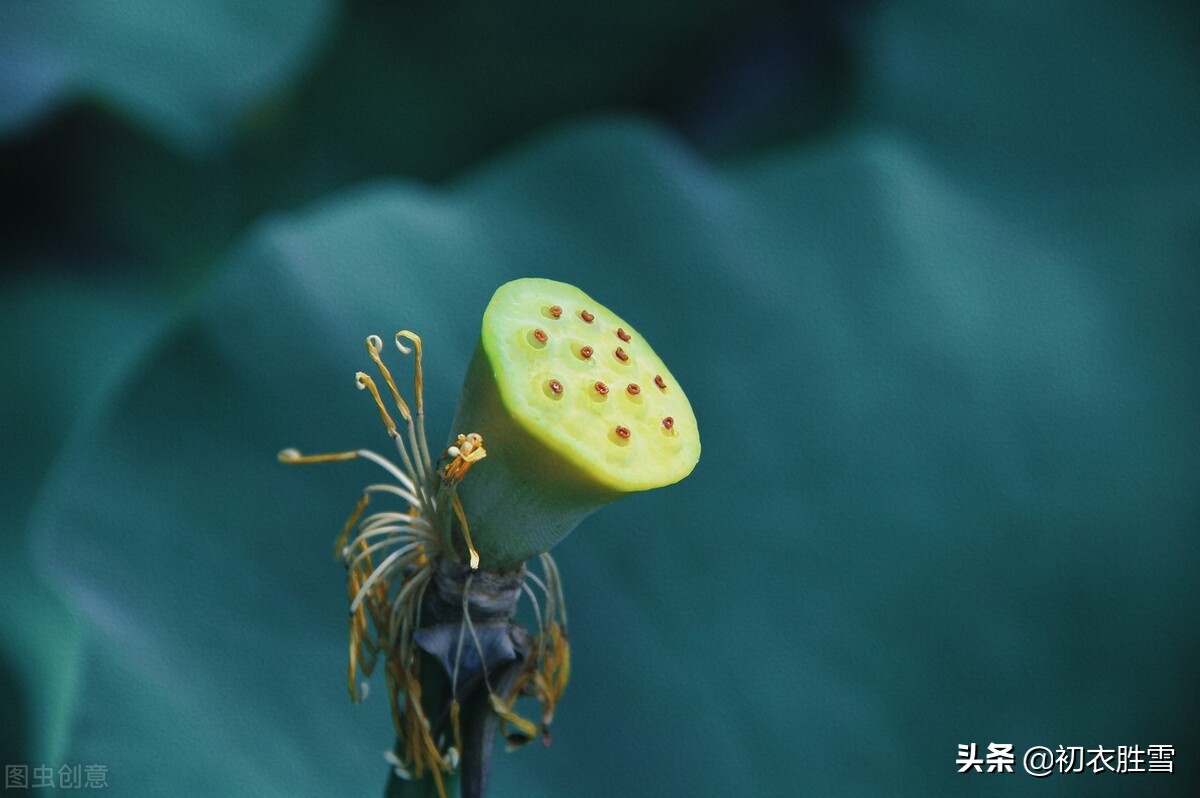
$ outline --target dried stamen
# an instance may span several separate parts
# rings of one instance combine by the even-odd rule
[[[583,310],[579,313],[582,320],[588,323],[593,323],[595,316],[587,310]]]
[[[666,386],[665,382],[661,376],[662,375],[656,375],[654,379],[655,385],[660,389],[665,390]]]
[[[487,453],[483,446],[483,437],[477,433],[472,433],[465,435],[460,433],[457,437],[456,444],[448,447],[444,455],[452,458],[443,471],[443,483],[452,486],[461,482],[473,464],[486,457]]]
[[[585,359],[590,359],[594,353],[594,349],[590,346],[584,345],[579,351],[580,356]]]
[[[480,562],[480,557],[477,551],[474,547],[469,531],[469,527],[460,498],[456,492],[453,497],[453,509],[461,525],[465,543],[467,547],[469,555],[469,564],[472,571],[478,570]],[[481,657],[481,661],[486,662],[486,660]]]
[[[622,341],[627,342],[631,342],[631,336],[621,328],[617,328],[616,334]]]
[[[548,339],[547,335],[542,329],[538,328],[533,331],[533,335],[536,340],[540,343],[546,343]]]
[[[627,392],[631,395],[637,396],[640,392],[640,387],[635,383],[631,383],[627,385]]]
[[[629,439],[631,435],[631,431],[626,427],[619,425],[615,426],[615,432],[617,436],[623,439]]]
[[[607,385],[601,381],[596,381],[594,384],[594,388],[597,393],[601,395],[606,395],[609,393],[609,389]]]
[[[388,435],[393,438],[398,437],[397,427],[386,410],[374,381],[362,371],[356,373],[356,379],[360,390],[366,388],[371,394]]]
[[[628,354],[622,349],[624,348],[618,346],[615,350],[614,353],[617,359],[623,362],[627,362],[629,358]]]
[[[399,746],[389,759],[400,773],[417,778],[431,778],[438,795],[447,795],[442,775],[457,768],[463,745],[456,715],[452,708],[453,746],[442,736],[435,739],[423,706],[413,632],[421,619],[424,594],[434,575],[433,564],[444,558],[458,559],[455,549],[462,545],[472,574],[481,565],[457,488],[472,466],[487,455],[481,435],[461,434],[443,453],[437,470],[433,467],[423,423],[422,339],[403,329],[395,337],[396,346],[404,355],[415,354],[414,406],[407,405],[382,359],[382,339],[374,334],[366,338],[367,352],[383,379],[379,385],[363,371],[355,374],[358,387],[369,392],[388,435],[395,443],[403,463],[396,464],[366,449],[306,456],[294,448],[281,451],[278,458],[285,463],[310,464],[365,459],[384,469],[394,481],[367,486],[334,544],[335,555],[346,562],[349,606],[348,687],[354,701],[365,697],[365,681],[360,689],[357,675],[369,676],[380,658],[385,660],[392,718]],[[552,616],[549,601],[534,642],[540,655],[530,675],[539,679],[533,694],[543,705],[543,727],[548,725],[568,664],[566,643],[555,636],[560,622],[565,628],[566,616],[560,607]],[[403,508],[378,512],[362,518],[371,495],[392,494],[405,502]],[[521,726],[511,709],[515,694],[506,698],[504,721],[518,726],[521,734],[532,737],[538,728],[527,721]],[[553,562],[543,557],[543,565],[557,605],[562,601]],[[385,385],[401,416],[401,430],[385,406],[381,390]],[[464,618],[481,663],[486,661],[471,620],[464,610]],[[529,340],[545,345],[549,337],[543,329],[536,329]],[[546,384],[555,395],[564,392],[563,383],[553,379]],[[463,587],[464,602],[471,590],[470,572]],[[483,686],[492,693],[485,665]],[[462,536],[458,543],[450,539],[455,531]]]
[[[674,423],[674,419],[669,416],[662,419],[662,425],[664,429],[669,430],[673,429]]]

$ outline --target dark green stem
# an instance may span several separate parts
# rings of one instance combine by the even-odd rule
[[[487,683],[498,695],[506,695],[512,688],[533,646],[527,630],[512,623],[525,567],[503,573],[472,571],[457,561],[444,561],[436,565],[433,587],[426,599],[421,629],[414,638],[420,648],[420,677],[423,707],[434,738],[451,737],[450,706],[452,697],[451,674],[458,662],[458,690],[463,747],[460,766],[454,774],[442,774],[447,798],[484,798],[489,779],[494,741],[500,722],[490,706]],[[437,782],[427,773],[422,779],[404,779],[390,772],[385,792],[386,798],[438,798]],[[475,635],[462,634],[464,591]],[[483,649],[485,664],[481,667],[477,649]],[[464,640],[462,653],[457,650],[460,637]],[[398,742],[396,754],[402,753]]]

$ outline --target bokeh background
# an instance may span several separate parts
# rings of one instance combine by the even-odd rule
[[[688,481],[600,511],[555,550],[567,585],[575,668],[551,747],[498,756],[495,796],[1195,795],[1200,638],[1200,15],[1194,2],[618,2],[609,4],[416,2],[6,2],[0,5],[0,359],[0,543],[0,760],[9,765],[105,764],[111,795],[372,795],[381,792],[391,731],[381,684],[363,706],[351,706],[344,688],[345,585],[328,547],[370,472],[361,464],[286,470],[273,457],[281,447],[327,450],[386,444],[368,399],[352,387],[365,335],[409,327],[425,335],[431,431],[445,433],[486,300],[502,281],[534,274],[573,282],[638,325],[687,387],[700,422],[705,454]],[[1176,746],[1175,774],[956,774],[957,744]]]

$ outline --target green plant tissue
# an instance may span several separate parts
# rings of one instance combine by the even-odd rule
[[[853,69],[843,116],[818,134],[715,160],[650,113],[572,115],[435,186],[388,171],[302,206],[259,217],[190,302],[81,417],[40,484],[20,480],[30,522],[12,545],[34,589],[5,599],[2,677],[33,716],[27,751],[105,767],[113,795],[366,796],[382,792],[392,731],[382,679],[361,707],[346,697],[346,584],[329,548],[373,470],[359,461],[297,471],[274,459],[287,446],[314,452],[389,446],[369,396],[355,389],[354,372],[370,367],[362,339],[410,328],[424,338],[427,423],[433,446],[451,434],[455,402],[489,296],[502,282],[529,275],[571,282],[637,325],[686,388],[704,437],[703,457],[687,481],[598,511],[556,549],[571,618],[572,680],[554,720],[554,744],[496,757],[494,796],[1028,795],[1186,794],[1195,752],[1200,560],[1200,277],[1200,71],[1191,10],[1130,3],[990,4],[903,2],[867,6],[847,42]],[[1175,774],[1079,774],[1055,778],[954,772],[958,744],[1176,746]],[[197,81],[189,92],[137,86],[114,95],[136,120],[186,148],[217,140],[254,101],[217,102],[197,124],[184,106],[229,76],[170,72],[144,79]],[[323,3],[269,21],[264,71],[246,75],[245,98],[271,92],[275,65],[316,44]],[[0,130],[27,125],[51,90],[28,84],[0,113]],[[245,37],[213,32],[214,61]],[[0,392],[13,419],[38,408]],[[58,657],[62,670],[42,681],[27,675]],[[63,606],[40,610],[49,590]]]
[[[1140,281],[1126,270],[1128,240],[1071,242],[989,209],[897,136],[866,132],[817,148],[710,169],[667,133],[637,121],[611,120],[564,130],[446,190],[380,184],[260,227],[228,262],[207,298],[127,383],[112,411],[77,440],[37,520],[41,559],[95,625],[72,750],[142,788],[184,781],[204,793],[234,782],[268,795],[377,790],[389,721],[382,698],[354,708],[344,694],[345,606],[339,570],[323,556],[364,478],[356,464],[297,473],[276,465],[273,453],[302,439],[313,451],[386,443],[369,402],[352,388],[365,334],[407,327],[424,335],[430,429],[446,426],[484,306],[495,285],[530,272],[570,281],[620,307],[673,362],[707,431],[705,454],[693,477],[668,492],[636,497],[592,518],[558,550],[569,593],[577,669],[549,751],[511,757],[496,771],[496,794],[661,794],[734,795],[836,790],[860,756],[879,766],[853,770],[862,794],[886,794],[898,776],[920,792],[944,792],[955,743],[974,735],[1083,740],[1096,726],[1181,740],[1191,721],[1177,693],[1195,652],[1171,641],[1195,620],[1196,385],[1180,376],[1194,355],[1182,333],[1196,325],[1183,258],[1161,257]],[[1185,245],[1187,230],[1147,217],[1147,244],[1166,254]],[[1132,690],[1138,699],[1098,717],[1093,689]],[[1122,627],[1113,647],[1113,617],[1156,619]],[[1103,663],[1087,688],[1076,681]]]

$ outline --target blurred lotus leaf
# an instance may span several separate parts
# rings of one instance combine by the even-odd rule
[[[578,672],[556,726],[556,747],[506,759],[497,773],[496,793],[605,795],[616,785],[640,793],[728,794],[833,788],[853,750],[890,766],[860,773],[866,792],[885,792],[897,772],[924,791],[938,791],[947,747],[983,716],[1003,734],[1036,727],[1055,740],[1085,733],[1092,722],[1085,690],[1061,690],[1082,662],[1104,655],[1109,672],[1148,672],[1139,701],[1109,722],[1179,738],[1189,721],[1171,698],[1187,667],[1183,650],[1160,648],[1151,668],[1143,656],[1162,628],[1193,621],[1190,485],[1197,472],[1189,410],[1195,389],[1173,379],[1189,354],[1175,333],[1196,323],[1182,297],[1157,307],[1157,327],[1098,323],[1135,310],[1137,293],[1117,293],[1092,242],[1071,249],[968,204],[944,177],[895,139],[862,136],[817,152],[775,156],[716,172],[691,159],[677,141],[641,124],[608,121],[567,132],[482,172],[451,193],[382,185],[264,227],[230,260],[208,298],[129,382],[111,413],[78,441],[38,521],[43,558],[95,627],[72,754],[105,762],[151,792],[182,779],[202,792],[251,783],[262,794],[322,794],[378,790],[388,722],[382,699],[357,709],[344,697],[344,586],[325,553],[363,479],[356,466],[297,473],[277,466],[273,453],[300,440],[313,451],[383,443],[372,408],[352,386],[364,335],[405,325],[425,335],[431,428],[447,424],[483,306],[495,285],[532,270],[610,297],[673,362],[709,432],[703,466],[673,491],[635,498],[592,518],[558,550],[569,593]],[[1161,620],[1122,631],[1128,645],[1114,652],[1101,640],[1107,614],[1134,603]],[[1069,574],[1091,617],[1057,603],[1056,573]],[[904,221],[913,197],[926,209],[918,226]],[[1160,418],[1161,436],[1142,429],[1147,412]],[[1138,585],[1137,593],[1110,593],[1111,583]],[[819,764],[800,768],[794,745]],[[1179,233],[1157,230],[1162,247]]]
[[[61,714],[73,720],[62,761],[107,763],[113,791],[136,794],[369,795],[381,792],[392,729],[381,690],[357,707],[345,695],[346,590],[329,550],[370,469],[358,462],[297,471],[273,459],[288,445],[315,452],[387,445],[369,398],[353,388],[366,335],[409,328],[423,335],[430,433],[445,435],[488,296],[504,281],[532,274],[574,283],[637,324],[686,387],[705,437],[703,460],[686,482],[597,512],[556,550],[570,608],[573,672],[548,752],[537,745],[496,762],[494,795],[958,795],[971,788],[1024,796],[1030,779],[1018,772],[968,786],[953,770],[957,744],[1175,745],[1182,758],[1196,747],[1195,700],[1200,452],[1200,279],[1200,151],[1194,11],[1105,2],[1098,5],[893,3],[864,16],[854,38],[855,81],[839,128],[715,163],[663,125],[635,116],[595,116],[547,132],[441,187],[383,178],[260,222],[223,262],[215,280],[71,440],[40,492],[29,531],[39,567],[83,621],[79,650],[66,646]],[[1089,795],[1127,795],[1134,776],[1084,775]],[[1082,782],[1046,779],[1039,791],[1072,795]]]
[[[97,3],[48,0],[44,2],[13,2],[0,5],[0,134],[31,123],[65,100],[88,96],[104,104],[112,104],[185,149],[199,152],[225,142],[238,119],[297,74],[319,44],[333,9],[330,0],[299,0],[283,4],[252,4],[224,1],[180,0],[166,4],[136,0]]]

